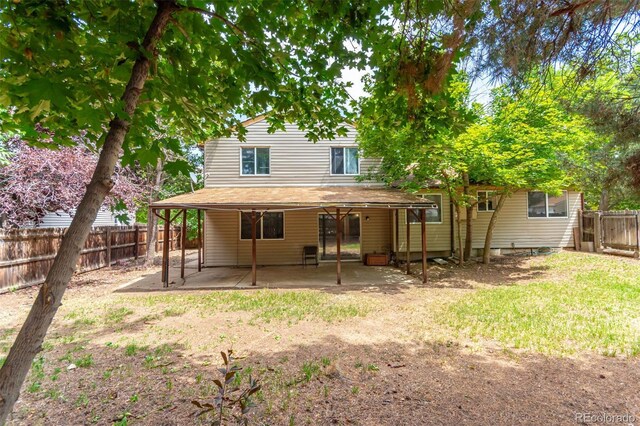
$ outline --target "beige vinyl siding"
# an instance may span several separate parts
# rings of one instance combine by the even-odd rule
[[[330,162],[330,147],[358,147],[355,141],[356,131],[352,126],[347,126],[349,130],[348,135],[331,140],[324,140],[314,143],[307,140],[303,131],[298,130],[294,124],[287,124],[285,132],[281,131],[271,134],[267,132],[268,126],[267,121],[260,121],[247,127],[246,142],[241,142],[235,138],[224,138],[210,141],[205,144],[205,187],[244,186],[275,186],[279,185],[294,186],[348,185],[356,183],[356,177],[345,175],[331,175]],[[245,176],[241,175],[241,147],[270,147],[270,175]],[[360,173],[363,174],[380,162],[376,160],[361,158],[360,163]]]
[[[424,194],[427,195],[430,193],[442,195],[442,223],[427,223],[426,229],[427,237],[427,251],[430,252],[450,250],[450,229],[451,225],[450,218],[450,207],[449,196],[442,192],[430,191]],[[402,208],[399,212],[399,244],[398,253],[405,253],[406,249],[406,210]],[[411,252],[421,252],[422,248],[421,237],[421,223],[411,224],[410,235],[411,247],[410,245]]]
[[[580,192],[568,191],[568,218],[528,218],[527,209],[527,191],[518,191],[505,201],[503,208],[498,217],[492,240],[492,248],[512,248],[512,242],[518,248],[554,247],[559,248],[574,247],[572,229],[578,225],[578,211],[581,207],[581,197]],[[473,248],[483,248],[487,228],[492,212],[477,211],[477,217],[474,221],[473,238]]]
[[[318,223],[318,215],[324,210],[315,209],[311,210],[286,211],[284,215],[285,234],[283,240],[257,240],[257,265],[293,265],[301,263],[303,247],[309,245],[318,245],[319,236]],[[205,266],[247,266],[251,264],[251,240],[240,240],[239,228],[240,224],[239,213],[235,211],[208,211],[205,217],[205,224],[206,230],[204,242],[205,248]],[[361,253],[385,253],[391,248],[390,212],[384,209],[365,209],[357,212],[361,214]],[[369,221],[365,220],[369,215]]]
[[[361,216],[361,254],[374,253],[389,253],[392,249],[392,238],[391,226],[392,210],[378,209],[364,209],[359,212]],[[370,217],[367,222],[366,217]]]

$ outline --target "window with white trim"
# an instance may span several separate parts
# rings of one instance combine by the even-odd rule
[[[544,192],[538,191],[531,191],[527,193],[528,209],[528,218],[568,218],[568,195],[566,191],[564,191],[558,196],[554,196]]]
[[[359,175],[359,159],[358,148],[352,147],[331,147],[331,174],[336,175]]]
[[[477,193],[478,204],[477,205],[477,210],[480,212],[493,212],[497,203],[497,199],[495,191],[480,190]]]
[[[268,240],[279,239],[284,239],[284,212],[268,211],[264,212],[260,218],[260,212],[256,211],[256,239]],[[240,236],[241,240],[252,240],[252,223],[251,212],[240,212],[240,225],[241,229]]]
[[[428,201],[433,201],[437,205],[437,209],[426,209],[426,223],[442,223],[442,194],[425,194],[421,197],[430,200]],[[409,213],[407,223],[414,224],[421,223],[420,216],[421,214],[420,209],[412,209],[413,214]]]
[[[260,148],[256,147],[244,148],[241,148],[241,175],[270,175],[270,148]]]

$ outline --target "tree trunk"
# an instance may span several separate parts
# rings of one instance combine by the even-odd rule
[[[145,263],[149,264],[152,263],[156,255],[156,243],[158,239],[158,218],[149,207],[147,218],[147,250],[145,258]],[[162,185],[163,179],[163,162],[159,158],[156,167],[153,187],[149,199],[150,204],[158,199]]]
[[[601,192],[599,204],[599,210],[601,211],[605,211],[609,210],[610,196],[608,189],[604,188],[603,188]]]
[[[507,197],[507,194],[503,192],[500,195],[497,204],[489,222],[486,234],[483,252],[483,264],[490,264],[490,254],[492,239],[493,231],[499,214],[502,208]]]
[[[472,244],[472,238],[473,222],[472,224],[473,208],[474,204],[470,201],[469,186],[470,186],[468,173],[462,173],[463,183],[463,198],[466,204],[466,232],[464,250],[464,258],[468,260],[471,256]]]
[[[124,139],[129,129],[130,123],[118,116],[110,121],[107,135],[91,180],[74,217],[61,243],[59,250],[26,320],[21,329],[0,371],[0,425],[5,423],[19,395],[21,387],[27,375],[33,360],[40,350],[48,329],[61,302],[68,283],[73,275],[81,251],[99,210],[113,185],[112,177],[119,158]],[[129,116],[133,116],[141,93],[149,73],[150,61],[141,53],[133,66],[130,78],[122,97],[125,113]],[[161,38],[173,12],[179,9],[174,2],[158,1],[156,13],[145,36],[141,51],[155,52],[157,42]]]
[[[455,203],[456,217],[457,231],[458,251],[457,249],[458,255],[458,265],[462,266],[465,260],[463,247],[462,230],[462,224],[461,215],[462,209],[459,203]]]

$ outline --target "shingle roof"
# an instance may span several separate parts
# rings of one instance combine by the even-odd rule
[[[353,185],[351,186],[331,186],[309,187],[304,186],[288,187],[222,187],[201,189],[192,193],[187,193],[152,203],[152,208],[223,209],[280,208],[284,209],[353,207],[364,208],[436,208],[435,202],[432,200],[394,189],[376,186]]]

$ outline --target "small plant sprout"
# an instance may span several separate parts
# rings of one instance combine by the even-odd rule
[[[234,363],[233,351],[230,349],[226,353],[221,351],[221,356],[223,360],[224,366],[218,369],[222,377],[213,381],[218,388],[218,393],[212,402],[201,402],[193,399],[192,404],[201,410],[195,415],[198,417],[211,413],[215,416],[212,425],[221,426],[230,414],[238,423],[247,424],[247,419],[245,416],[254,406],[250,397],[254,394],[259,391],[261,387],[256,380],[249,374],[249,386],[243,390],[239,387],[233,385],[238,373],[243,369]],[[237,406],[240,410],[239,415],[233,412]]]

